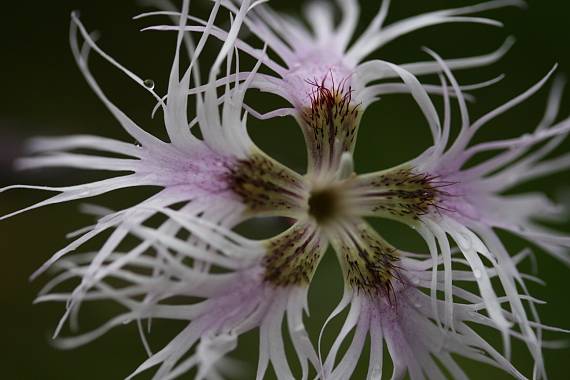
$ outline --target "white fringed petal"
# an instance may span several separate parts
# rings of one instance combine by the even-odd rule
[[[433,12],[413,17],[388,25],[384,25],[391,1],[383,1],[376,15],[363,33],[357,36],[355,32],[360,13],[360,7],[357,0],[335,1],[341,14],[340,22],[336,23],[334,10],[331,4],[322,2],[309,2],[304,9],[304,16],[311,28],[286,15],[278,13],[263,3],[247,14],[243,22],[249,30],[275,53],[279,59],[261,57],[260,52],[241,40],[236,41],[236,47],[259,60],[278,75],[273,78],[279,82],[278,87],[264,81],[274,82],[268,75],[253,82],[253,87],[271,92],[283,97],[297,108],[306,107],[310,102],[309,98],[314,89],[308,82],[325,83],[329,86],[344,81],[355,92],[354,99],[369,105],[378,96],[363,91],[357,73],[359,64],[365,62],[366,57],[387,43],[405,34],[433,25],[448,23],[479,23],[496,26],[502,25],[491,19],[462,16],[498,8],[513,6],[524,6],[523,1],[501,0],[460,8]],[[489,65],[502,57],[513,43],[513,39],[508,39],[503,46],[491,54],[467,58],[462,58],[450,61],[450,67],[454,69],[464,69]],[[186,25],[185,30],[209,33],[223,41],[229,34],[216,26],[190,16],[191,21],[198,25]],[[432,74],[440,71],[439,65],[427,61],[402,65],[403,69],[417,75]],[[244,1],[226,0],[220,4],[237,16]],[[141,17],[163,14],[175,15],[170,8],[160,4],[156,4],[163,12],[144,13]],[[148,28],[156,30],[179,30],[177,26],[160,25]],[[375,76],[375,80],[388,79],[394,76]]]
[[[497,301],[497,297],[490,282],[483,277],[486,271],[479,255],[499,271],[502,286],[515,304],[518,292],[515,284],[521,278],[506,251],[500,256],[486,245],[498,239],[492,228],[500,228],[521,236],[568,263],[569,259],[570,237],[541,225],[539,221],[560,221],[565,211],[540,193],[503,194],[518,184],[566,169],[567,157],[544,159],[558,147],[570,132],[570,123],[567,119],[555,124],[561,96],[561,83],[555,84],[543,119],[532,134],[521,137],[469,146],[473,137],[480,128],[495,117],[521,103],[540,89],[552,75],[552,71],[528,90],[475,122],[470,122],[467,106],[461,89],[446,62],[430,51],[446,77],[441,80],[444,88],[448,79],[457,98],[461,114],[461,123],[458,136],[449,144],[451,134],[450,91],[444,91],[444,119],[441,125],[437,115],[427,114],[426,118],[433,131],[434,145],[409,163],[384,171],[355,178],[352,194],[357,198],[352,202],[363,214],[391,218],[407,223],[420,232],[425,240],[433,258],[441,254],[444,262],[446,305],[445,320],[450,320],[453,312],[450,291],[453,281],[449,239],[456,243],[465,256],[472,270],[481,275],[478,284],[492,318],[504,328],[508,328]],[[478,152],[500,151],[496,155],[474,166],[464,168],[469,160]],[[423,109],[434,109],[424,89],[416,83],[413,88],[417,94],[422,94]],[[404,206],[409,199],[419,199],[418,203],[410,203],[410,208],[397,209],[398,190]],[[406,170],[412,171],[407,178],[400,179],[401,184],[393,187],[394,179]],[[526,316],[522,308],[513,306],[520,315],[520,321],[524,321]]]
[[[539,193],[528,193],[503,195],[503,193],[522,183],[566,170],[570,162],[565,155],[545,160],[566,138],[570,132],[570,121],[555,122],[559,107],[562,91],[562,84],[559,80],[554,84],[543,119],[537,126],[533,133],[505,140],[481,143],[469,146],[472,139],[478,131],[492,119],[523,102],[542,88],[553,73],[554,68],[540,81],[523,93],[471,124],[465,117],[459,135],[446,151],[445,144],[436,142],[443,149],[427,151],[412,162],[417,171],[430,173],[440,182],[451,184],[445,187],[440,203],[442,209],[438,211],[470,227],[478,224],[505,229],[531,241],[565,262],[569,263],[570,238],[538,223],[540,221],[560,221],[564,214],[564,209]],[[499,152],[473,167],[464,168],[465,164],[479,152]],[[439,60],[448,77],[453,78],[444,61]],[[454,91],[461,91],[455,83]]]
[[[116,327],[136,320],[139,326],[156,319],[188,321],[188,326],[161,350],[153,354],[131,374],[130,378],[154,367],[159,367],[153,378],[160,379],[174,379],[195,368],[200,379],[224,378],[226,372],[238,364],[226,355],[236,347],[238,335],[259,328],[261,348],[258,367],[258,378],[262,379],[270,363],[280,379],[293,378],[289,357],[285,353],[282,325],[286,317],[291,341],[302,369],[302,379],[309,377],[309,364],[316,367],[318,358],[304,326],[304,314],[307,310],[307,288],[304,284],[278,285],[269,277],[265,255],[284,254],[281,248],[296,251],[298,244],[309,249],[314,246],[320,258],[328,246],[312,227],[303,229],[293,228],[268,241],[252,241],[244,238],[218,224],[206,222],[204,217],[189,216],[187,210],[161,209],[169,217],[160,228],[131,227],[129,232],[142,240],[134,249],[124,252],[113,251],[102,258],[104,250],[85,255],[70,256],[55,265],[63,271],[43,289],[37,302],[65,302],[68,306],[57,333],[69,316],[72,321],[72,330],[77,327],[77,313],[81,304],[104,301],[114,301],[126,310],[88,333],[57,339],[57,346],[68,349],[91,342]],[[58,287],[78,277],[84,284],[70,293],[57,292]],[[170,303],[178,297],[196,297],[200,300],[182,304]],[[181,228],[192,233],[188,240],[182,240],[175,235]],[[222,273],[202,269],[201,263],[208,263],[214,268],[222,269]],[[303,231],[306,240],[295,241],[299,231]],[[146,342],[146,334],[141,329],[141,334]]]
[[[72,331],[78,329],[78,312],[85,302],[113,300],[128,310],[87,334],[58,340],[60,347],[71,348],[89,342],[117,326],[136,319],[146,351],[151,352],[141,322],[158,318],[192,320],[188,328],[161,351],[151,356],[135,373],[160,365],[156,378],[174,378],[196,366],[199,378],[219,378],[231,361],[224,357],[236,344],[234,331],[262,327],[264,339],[276,341],[282,319],[287,314],[293,340],[306,377],[308,373],[308,360],[315,364],[316,357],[302,323],[306,292],[291,291],[291,296],[275,297],[280,290],[267,285],[259,275],[260,267],[252,277],[251,267],[259,261],[264,249],[258,242],[250,242],[227,230],[244,219],[244,203],[231,188],[230,177],[239,161],[249,158],[255,148],[247,134],[243,106],[244,93],[250,85],[261,62],[241,81],[226,79],[221,81],[225,86],[225,95],[218,100],[217,91],[218,75],[223,63],[227,62],[227,77],[231,75],[234,43],[249,4],[245,2],[233,23],[202,93],[197,93],[198,113],[196,120],[204,138],[199,140],[192,134],[187,116],[187,98],[191,78],[200,86],[196,60],[208,36],[205,32],[195,48],[184,32],[186,17],[179,17],[177,46],[168,83],[168,95],[165,102],[135,74],[125,68],[99,48],[75,14],[72,18],[70,37],[75,58],[88,83],[130,136],[137,141],[136,145],[100,137],[83,135],[31,140],[30,151],[36,155],[18,162],[21,169],[60,167],[130,173],[100,181],[67,187],[13,186],[2,188],[0,192],[18,188],[26,188],[57,192],[52,198],[2,217],[7,218],[38,207],[92,197],[119,189],[143,186],[159,187],[156,195],[118,212],[89,208],[99,218],[96,224],[71,234],[75,240],[55,254],[35,273],[34,278],[59,261],[64,271],[47,285],[37,301],[65,301],[66,310],[53,335],[58,337],[69,320]],[[152,94],[163,111],[169,142],[162,141],[138,126],[106,97],[89,70],[88,57],[91,49]],[[100,251],[65,261],[64,256],[108,231]],[[268,357],[277,372],[286,376],[291,372],[282,351],[272,351]],[[180,306],[162,304],[162,300],[177,296],[206,298],[202,303]],[[180,73],[180,52],[184,41],[191,56],[191,64]],[[56,293],[56,288],[70,280],[79,280],[79,285],[69,293]],[[107,284],[117,280],[130,285],[115,289]],[[194,344],[197,348],[191,357],[178,362]],[[149,220],[161,214],[167,220],[157,225]],[[209,273],[212,266],[229,273],[215,275]],[[134,245],[121,253],[128,241],[134,240]],[[184,1],[182,15],[188,12],[188,1]],[[240,274],[246,276],[250,284],[242,284]],[[212,21],[219,6],[218,1],[211,16]],[[208,319],[219,314],[220,321]],[[79,35],[85,40],[82,47],[79,42]],[[243,305],[242,297],[250,300]],[[89,154],[75,151],[88,150]]]
[[[445,368],[456,379],[467,379],[468,377],[455,361],[455,357],[460,356],[500,368],[519,379],[528,379],[511,365],[507,356],[502,355],[482,338],[475,330],[479,326],[487,326],[497,329],[497,325],[492,322],[474,307],[481,301],[480,297],[454,287],[454,295],[457,299],[454,304],[455,312],[453,318],[454,330],[442,329],[434,322],[436,318],[432,307],[433,299],[421,291],[421,287],[430,287],[430,272],[411,268],[422,266],[429,267],[429,263],[423,263],[403,257],[399,281],[395,279],[392,297],[359,293],[355,290],[345,290],[351,303],[350,310],[324,364],[322,377],[328,379],[349,379],[359,360],[367,338],[370,337],[370,353],[367,379],[381,379],[383,347],[385,343],[394,366],[391,379],[402,379],[407,374],[412,380],[427,379],[443,379],[448,377],[443,374],[441,367]],[[345,343],[351,331],[354,332],[347,350],[341,358],[337,361],[338,349],[341,344]],[[447,307],[443,301],[437,300],[436,305],[440,313]],[[536,342],[530,342],[519,336],[532,348],[540,349]],[[511,318],[517,319],[506,313]]]
[[[287,317],[291,338],[303,369],[303,380],[308,376],[308,361],[315,365],[318,360],[309,340],[303,324],[303,306],[306,302],[307,290],[299,288],[277,288],[263,282],[261,267],[254,267],[230,274],[191,274],[191,270],[185,274],[191,279],[177,281],[166,276],[170,270],[168,265],[165,275],[157,278],[134,275],[128,272],[118,271],[111,273],[110,278],[120,278],[133,284],[127,288],[113,289],[100,282],[84,297],[84,301],[114,300],[129,310],[88,333],[74,337],[57,339],[57,345],[63,348],[73,348],[90,342],[114,328],[134,320],[160,319],[189,321],[189,325],[161,350],[155,353],[135,370],[129,378],[133,377],[155,366],[159,366],[158,372],[153,377],[157,379],[173,379],[196,367],[203,378],[207,378],[212,371],[217,372],[227,359],[225,355],[234,349],[239,335],[255,328],[260,328],[260,354],[257,378],[262,379],[270,362],[280,378],[288,379],[293,377],[285,351],[282,330],[283,319]],[[159,303],[146,303],[135,301],[141,293],[152,294],[154,290],[157,300],[182,295],[209,296],[205,301],[188,305],[171,305]],[[56,294],[42,296],[38,301],[66,301],[70,295]],[[201,281],[208,293],[202,293],[197,286],[197,281]],[[196,351],[189,356],[185,356],[194,346]],[[82,269],[71,273],[82,276]]]
[[[213,68],[204,95],[198,94],[198,124],[205,139],[201,140],[193,136],[187,118],[187,94],[192,76],[196,80],[196,61],[208,36],[204,33],[195,49],[187,47],[193,54],[191,63],[180,78],[180,51],[182,47],[186,17],[181,17],[175,55],[169,79],[168,92],[169,96],[166,103],[134,73],[122,66],[99,47],[76,15],[72,15],[70,37],[73,53],[79,67],[92,88],[131,137],[137,140],[136,145],[101,137],[84,135],[32,139],[29,150],[36,155],[17,161],[21,169],[40,169],[59,167],[129,173],[95,182],[63,187],[29,186],[10,186],[0,189],[1,192],[19,188],[41,190],[59,193],[34,205],[1,217],[3,219],[43,206],[93,197],[120,189],[135,187],[150,186],[160,189],[152,197],[138,204],[104,217],[95,226],[81,230],[82,235],[68,246],[55,254],[37,273],[42,272],[61,257],[106,231],[115,230],[107,240],[101,254],[93,263],[101,263],[130,234],[129,229],[138,229],[138,236],[146,234],[145,239],[157,239],[141,226],[161,210],[177,204],[193,204],[183,209],[191,216],[211,217],[225,209],[229,214],[219,220],[224,226],[240,222],[244,217],[243,200],[233,191],[231,181],[232,171],[241,160],[249,158],[255,148],[247,134],[243,106],[244,94],[260,64],[246,77],[244,84],[225,79],[226,93],[220,102],[216,94],[217,74],[227,57],[228,74],[232,67],[232,46],[249,5],[247,1],[236,19]],[[108,100],[89,70],[88,57],[92,49],[108,62],[153,95],[164,112],[164,123],[170,142],[164,142],[138,126],[113,104]],[[183,13],[188,12],[188,3],[184,1]],[[79,149],[88,150],[89,154],[74,152]],[[174,235],[179,229],[165,228]],[[212,13],[212,21],[219,6],[219,2]],[[201,211],[191,209],[200,204]],[[79,37],[85,40],[81,47]]]

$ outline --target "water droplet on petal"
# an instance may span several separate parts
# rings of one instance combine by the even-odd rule
[[[123,321],[122,322],[123,325],[127,325],[131,323],[132,321],[132,319],[128,319]]]
[[[474,269],[473,272],[473,274],[476,279],[480,279],[482,275],[481,271],[478,269]]]
[[[155,82],[154,81],[150,79],[145,79],[143,83],[145,87],[151,90],[153,90],[155,86]]]

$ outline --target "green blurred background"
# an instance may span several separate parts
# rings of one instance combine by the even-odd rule
[[[78,9],[89,30],[97,29],[103,33],[99,44],[111,55],[141,76],[156,80],[158,93],[164,92],[173,50],[174,34],[138,31],[158,20],[132,21],[131,17],[142,11],[135,1],[81,0],[36,1],[3,2],[0,28],[2,101],[0,107],[0,185],[19,183],[70,184],[102,176],[63,171],[16,173],[11,170],[11,160],[20,152],[22,141],[31,136],[82,133],[128,138],[88,87],[73,63],[67,41],[70,10]],[[89,223],[91,218],[78,214],[77,203],[38,210],[0,223],[3,261],[0,267],[0,323],[2,327],[0,379],[121,379],[142,361],[145,355],[134,324],[119,328],[88,346],[71,351],[61,351],[51,346],[49,337],[63,311],[63,305],[50,304],[32,305],[35,294],[49,277],[45,276],[30,284],[28,278],[50,255],[66,243],[65,234]],[[533,0],[526,11],[511,8],[485,13],[505,22],[505,29],[468,25],[448,25],[435,27],[406,36],[385,47],[375,57],[401,63],[427,58],[419,47],[428,46],[447,58],[482,54],[496,49],[509,34],[516,36],[517,44],[497,65],[457,74],[461,83],[474,83],[506,72],[507,76],[499,85],[473,92],[478,101],[471,105],[473,119],[506,101],[536,82],[558,61],[560,73],[570,73],[570,34],[568,30],[569,3],[565,0]],[[405,95],[386,98],[368,109],[363,120],[356,155],[357,171],[364,172],[391,166],[413,157],[429,144],[428,130],[416,106]],[[568,269],[542,252],[537,251],[539,276],[547,282],[547,287],[531,286],[534,296],[548,301],[539,309],[544,323],[569,329]],[[153,100],[109,65],[96,60],[93,67],[105,90],[118,105],[148,130],[160,131],[161,121],[149,119]],[[299,130],[291,119],[266,122],[251,121],[251,133],[261,147],[295,169],[304,170],[305,155]],[[340,297],[342,283],[334,256],[328,253],[319,270],[311,293],[312,316],[309,326],[313,335]],[[531,131],[542,116],[548,90],[543,90],[524,105],[499,118],[481,133],[481,139],[503,138]],[[428,2],[395,1],[389,21],[425,11],[476,3],[472,1],[433,0]],[[552,198],[569,200],[570,183],[568,172],[526,185],[525,190],[544,189]],[[569,350],[545,350],[546,363],[551,379],[567,379],[570,368]],[[423,249],[418,239],[401,226],[380,222],[379,227],[388,239],[406,249]],[[0,195],[0,214],[28,205],[46,196],[37,192],[17,191]],[[474,379],[508,379],[508,375],[476,363],[464,362]],[[179,329],[180,325],[157,322],[151,341],[155,350]],[[257,354],[255,333],[245,337],[235,356],[255,365]],[[85,326],[92,326],[113,311],[113,305],[84,309],[83,320]],[[131,192],[122,191],[100,199],[99,203],[116,207],[133,201]],[[514,362],[529,374],[530,362],[523,348],[515,346]],[[302,1],[271,1],[275,7],[294,13],[298,12]],[[251,94],[250,98],[263,109],[278,105],[280,101]],[[362,26],[375,14],[377,1],[365,1]],[[192,6],[200,14],[207,12],[209,2],[196,0]],[[514,251],[526,245],[522,241],[506,236],[508,244]],[[568,116],[570,96],[565,96],[561,116]],[[558,152],[569,151],[570,144],[568,140]],[[361,379],[365,371],[353,377]],[[561,339],[559,334],[548,338]],[[563,228],[570,231],[568,223]]]

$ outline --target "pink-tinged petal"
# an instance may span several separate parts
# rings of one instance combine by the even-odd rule
[[[526,344],[539,372],[543,372],[540,336],[541,327],[534,305],[537,301],[528,296],[528,291],[517,266],[526,254],[510,257],[492,230],[482,228],[472,231],[452,219],[430,220],[427,215],[415,226],[428,244],[432,258],[421,261],[412,259],[412,255],[398,251],[362,221],[345,219],[325,229],[338,256],[345,278],[345,296],[324,326],[352,301],[351,308],[323,366],[324,378],[341,379],[349,378],[356,366],[368,335],[380,340],[372,344],[376,351],[372,351],[369,367],[369,378],[378,378],[381,369],[373,362],[381,353],[384,340],[394,363],[393,379],[400,379],[408,373],[412,379],[445,379],[435,358],[444,353],[448,355],[443,363],[455,374],[463,373],[451,358],[452,353],[500,367],[518,378],[525,378],[509,362],[511,337],[516,337]],[[500,354],[467,325],[473,323],[491,327],[502,334],[504,355]],[[352,342],[343,357],[337,362],[339,350],[351,331],[355,330]],[[457,286],[459,282],[470,282],[478,286],[480,297]],[[501,297],[492,281],[499,283],[505,295]],[[532,319],[527,316],[525,300],[529,302]],[[458,250],[451,250],[451,240],[458,246]],[[429,290],[429,296],[423,290]]]
[[[507,6],[521,6],[521,1],[498,1],[460,8],[429,13],[384,26],[390,2],[383,2],[377,14],[362,35],[355,37],[355,31],[361,8],[356,0],[337,2],[341,17],[338,24],[330,5],[316,4],[305,7],[305,13],[310,25],[315,25],[312,30],[291,17],[277,13],[265,4],[258,4],[242,19],[246,27],[283,61],[285,67],[240,39],[234,43],[237,48],[253,57],[275,72],[276,76],[265,74],[256,75],[251,83],[252,87],[279,95],[289,101],[296,111],[288,109],[265,113],[251,112],[255,116],[263,119],[293,114],[302,127],[309,155],[309,172],[329,169],[328,161],[338,161],[339,154],[336,150],[352,151],[360,120],[360,111],[352,116],[352,109],[362,111],[382,93],[397,93],[410,90],[429,119],[434,139],[439,141],[438,121],[429,101],[422,98],[425,88],[432,93],[443,93],[440,86],[422,86],[413,77],[413,73],[432,74],[440,71],[440,65],[423,62],[399,67],[383,61],[381,65],[361,61],[368,55],[391,40],[409,32],[431,25],[452,22],[470,22],[498,25],[495,21],[489,19],[459,16]],[[319,112],[314,111],[315,99],[320,97],[322,90],[339,94],[340,98],[349,98],[348,110],[332,120],[319,120]],[[178,33],[194,31],[213,36],[223,41],[232,38],[232,30],[226,31],[208,21],[190,17],[190,21],[199,24],[195,25],[156,26],[148,29],[177,31]],[[497,52],[484,56],[459,59],[450,64],[455,69],[476,67],[492,63],[503,55],[513,41],[509,40]],[[225,1],[220,4],[237,17],[243,12],[245,3]],[[405,84],[386,86],[374,82],[392,78],[402,79]],[[163,14],[177,15],[171,11],[158,12],[142,15],[146,16]],[[327,128],[325,124],[344,124],[340,127]],[[453,91],[452,96],[463,97],[461,91]],[[222,79],[216,86],[225,84]],[[201,92],[200,86],[193,91]],[[409,73],[404,67],[410,67]]]
[[[300,111],[309,105],[312,88],[307,82],[322,83],[327,86],[344,81],[355,93],[354,98],[368,105],[377,96],[364,92],[357,74],[357,66],[369,55],[391,41],[403,35],[428,26],[449,23],[479,23],[501,27],[499,22],[485,18],[461,16],[509,6],[523,6],[524,2],[515,0],[499,0],[467,7],[433,12],[409,18],[389,25],[385,25],[391,1],[383,1],[376,15],[361,35],[355,33],[360,14],[360,7],[357,0],[336,2],[341,14],[340,22],[336,21],[333,7],[327,3],[311,2],[304,9],[304,16],[311,28],[291,17],[277,12],[264,4],[257,5],[244,19],[244,23],[254,36],[262,41],[280,60],[261,56],[259,51],[240,39],[235,44],[239,49],[257,59],[277,74],[275,78],[281,86],[266,85],[261,79],[254,82],[254,87],[280,95],[286,99]],[[489,55],[458,59],[449,63],[453,69],[465,69],[491,64],[503,56],[513,42],[510,38],[502,48]],[[186,25],[185,30],[207,33],[223,40],[229,34],[221,28],[198,18],[190,17],[191,21],[198,25]],[[433,74],[440,71],[438,64],[419,62],[401,66],[416,74]],[[220,4],[235,15],[241,11],[235,2],[225,1]],[[155,5],[170,12],[153,12],[140,17],[163,14],[176,15],[171,9],[160,4]],[[162,30],[180,30],[178,26],[168,26],[160,25],[149,29]],[[375,74],[374,80],[392,78],[393,74]],[[273,81],[266,75],[268,82]]]
[[[509,361],[508,356],[503,356],[477,333],[477,329],[490,327],[497,328],[487,317],[477,311],[477,303],[481,301],[479,297],[455,287],[456,298],[453,329],[443,329],[434,322],[437,318],[432,307],[433,299],[421,291],[421,286],[430,287],[430,273],[419,268],[422,264],[412,259],[402,258],[398,279],[394,281],[391,295],[381,294],[368,294],[349,288],[345,291],[351,304],[346,320],[326,359],[321,376],[328,379],[349,379],[361,357],[366,341],[370,337],[370,353],[367,379],[382,379],[382,369],[381,360],[385,343],[394,367],[391,379],[401,379],[408,375],[412,380],[427,379],[444,379],[449,377],[443,373],[442,368],[448,371],[454,379],[468,379],[467,375],[454,360],[459,356],[500,368],[519,379],[527,379]],[[526,342],[538,366],[542,363],[538,344],[514,333],[512,334]],[[354,332],[346,352],[337,361],[338,349],[341,344],[346,344],[351,330]],[[442,312],[445,307],[444,301],[436,300],[436,311]]]
[[[541,225],[540,221],[561,221],[564,215],[563,207],[555,204],[539,193],[503,194],[515,186],[529,180],[564,171],[570,162],[565,155],[558,157],[548,158],[562,143],[570,133],[570,121],[555,122],[559,110],[563,84],[558,80],[553,87],[543,119],[531,134],[505,140],[480,143],[470,146],[472,139],[478,131],[492,119],[523,102],[542,88],[553,72],[554,68],[540,81],[523,93],[474,122],[470,122],[466,104],[461,94],[462,90],[451,72],[447,62],[431,52],[449,81],[460,105],[462,120],[458,136],[448,145],[451,123],[449,103],[449,91],[445,97],[445,116],[441,133],[434,133],[435,145],[410,162],[395,168],[357,177],[348,184],[350,203],[362,214],[396,219],[417,228],[434,223],[449,232],[449,221],[465,227],[470,233],[482,226],[507,230],[529,240],[567,263],[569,259],[570,237]],[[477,153],[498,152],[474,166],[466,166]],[[434,118],[426,117],[432,126]],[[421,87],[417,87],[418,94],[424,91]],[[424,95],[424,100],[429,104],[430,100]]]
[[[249,75],[244,84],[226,81],[226,95],[220,103],[215,94],[218,71],[227,58],[228,70],[232,67],[232,46],[248,6],[245,1],[240,17],[236,19],[212,70],[205,95],[199,94],[198,120],[204,139],[199,139],[193,136],[186,118],[189,81],[194,69],[192,61],[180,79],[179,64],[179,52],[182,48],[183,32],[179,32],[168,88],[169,97],[166,103],[135,74],[122,66],[102,50],[91,37],[77,16],[73,14],[70,33],[72,48],[79,67],[93,89],[129,134],[138,141],[136,145],[95,136],[73,136],[57,138],[33,139],[29,150],[37,155],[20,160],[17,164],[24,169],[58,167],[130,173],[95,182],[63,187],[27,186],[10,186],[0,189],[1,192],[17,188],[36,189],[58,193],[36,204],[1,217],[3,219],[43,206],[93,197],[120,189],[147,186],[158,188],[156,194],[147,200],[102,218],[94,227],[83,230],[84,234],[54,255],[36,274],[41,273],[58,259],[106,231],[113,231],[93,264],[91,278],[97,268],[134,229],[140,228],[162,209],[175,206],[187,211],[189,216],[199,215],[190,210],[199,203],[213,212],[201,212],[205,219],[224,209],[234,214],[220,218],[224,225],[234,225],[247,218],[261,214],[293,216],[306,208],[306,192],[300,176],[260,152],[248,137],[242,108],[244,93],[257,68]],[[165,127],[171,142],[164,142],[139,127],[109,101],[95,81],[88,67],[88,54],[92,49],[106,60],[148,91],[158,100],[165,114]],[[191,60],[196,59],[207,35],[203,35]],[[73,152],[78,149],[89,150],[89,154]],[[184,27],[186,18],[181,16],[180,24]],[[79,41],[80,35],[85,40],[82,47]],[[88,287],[89,278],[80,288]],[[188,3],[184,2],[184,14]]]
[[[236,347],[238,336],[257,327],[260,332],[260,354],[257,378],[262,379],[270,362],[279,378],[293,378],[288,358],[285,352],[282,331],[283,319],[287,318],[290,336],[303,372],[302,379],[308,379],[309,363],[316,367],[318,359],[304,326],[303,317],[307,303],[307,284],[326,248],[326,244],[311,224],[300,224],[279,236],[264,242],[249,241],[218,225],[208,224],[199,218],[188,218],[184,212],[168,212],[171,217],[153,238],[140,227],[132,231],[143,239],[143,249],[136,248],[129,252],[113,252],[97,266],[94,278],[90,268],[101,254],[72,257],[60,263],[62,274],[43,291],[39,301],[59,301],[68,303],[68,312],[73,315],[81,302],[113,300],[127,310],[93,331],[78,336],[58,339],[57,344],[63,348],[71,348],[90,342],[116,327],[134,320],[142,321],[155,319],[184,320],[190,324],[160,351],[153,354],[131,374],[130,378],[158,365],[154,378],[171,379],[179,376],[194,368],[204,376],[224,371],[228,365],[236,364],[225,356]],[[54,289],[74,277],[93,279],[90,285],[83,293],[55,293]],[[218,267],[226,267],[227,273],[210,273],[188,265],[188,260],[182,261],[183,256],[197,261],[208,260]],[[183,228],[193,232],[194,241],[184,242],[173,236],[166,226],[173,227],[172,223],[179,223]],[[197,297],[204,300],[182,305],[168,301],[177,297]],[[154,248],[157,254],[148,254],[148,248]],[[289,278],[288,282],[279,281],[280,276]],[[303,255],[314,250],[315,256]],[[124,285],[116,286],[116,280],[120,280]],[[277,264],[283,273],[277,274]],[[225,257],[225,262],[215,259]],[[295,276],[302,271],[305,275]]]
[[[33,140],[29,147],[34,156],[18,161],[21,169],[60,167],[130,173],[95,182],[66,187],[12,186],[1,189],[27,188],[55,192],[55,196],[2,218],[46,205],[88,198],[129,187],[152,186],[158,191],[146,200],[117,212],[89,206],[87,211],[98,217],[97,223],[71,234],[72,242],[52,256],[32,277],[37,276],[55,264],[64,271],[47,285],[38,301],[61,301],[66,303],[66,310],[54,333],[57,338],[68,321],[72,331],[77,329],[79,311],[87,301],[114,300],[128,310],[83,336],[61,339],[59,345],[69,348],[89,342],[117,325],[136,320],[146,351],[151,352],[141,321],[157,318],[190,320],[188,327],[161,351],[151,356],[135,373],[158,365],[157,379],[173,378],[195,367],[199,378],[229,371],[233,362],[224,356],[235,347],[238,334],[256,328],[260,328],[262,341],[272,341],[267,357],[280,377],[292,377],[284,351],[280,328],[286,314],[293,343],[306,379],[310,362],[315,366],[317,358],[303,325],[303,314],[306,303],[306,287],[326,247],[314,224],[295,226],[289,233],[293,238],[281,235],[268,244],[248,241],[228,230],[247,218],[260,215],[306,215],[308,193],[303,178],[259,151],[248,138],[243,107],[244,94],[254,79],[261,61],[242,82],[225,79],[225,95],[218,99],[217,85],[222,63],[227,62],[226,78],[232,73],[234,43],[249,4],[246,0],[237,15],[210,73],[208,84],[196,96],[198,113],[196,120],[204,138],[194,137],[187,119],[187,96],[191,77],[199,85],[195,62],[207,37],[204,33],[191,57],[191,64],[181,73],[179,59],[186,19],[180,16],[176,50],[165,101],[145,85],[141,78],[122,66],[98,47],[76,15],[72,15],[71,42],[77,63],[93,89],[137,144],[132,144],[94,136],[74,136]],[[88,55],[91,49],[152,94],[163,111],[165,126],[170,142],[162,141],[138,126],[106,98],[88,68]],[[100,249],[88,255],[63,257],[107,232]],[[166,304],[165,300],[176,296],[202,298],[204,302],[183,306]],[[75,288],[69,293],[54,293],[54,289],[68,280],[75,280]],[[177,362],[193,347],[197,348],[190,358]],[[224,273],[215,275],[208,272],[214,267]],[[188,1],[183,1],[183,15],[188,11]],[[115,289],[116,281],[130,285]],[[79,34],[85,41],[80,47]]]

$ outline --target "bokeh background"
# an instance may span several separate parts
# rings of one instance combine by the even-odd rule
[[[23,141],[30,136],[87,133],[123,138],[128,138],[88,87],[74,64],[67,42],[70,11],[78,9],[89,30],[101,30],[100,45],[114,57],[141,76],[154,79],[159,93],[164,92],[174,44],[174,34],[139,31],[154,21],[132,21],[132,17],[144,10],[135,0],[74,0],[40,1],[8,1],[2,4],[0,28],[1,59],[0,146],[0,184],[31,183],[52,185],[76,183],[99,176],[60,170],[22,173],[12,171],[12,159],[21,153]],[[32,304],[36,293],[49,277],[45,276],[31,283],[27,279],[52,253],[66,244],[65,234],[91,222],[91,218],[79,214],[76,203],[37,210],[0,223],[2,258],[0,265],[0,377],[4,379],[121,379],[142,361],[145,355],[134,325],[126,325],[87,346],[71,351],[60,351],[52,346],[49,338],[64,308],[58,304]],[[508,35],[515,35],[517,43],[504,59],[494,66],[458,73],[459,82],[467,84],[489,79],[504,72],[508,76],[498,85],[472,92],[478,99],[471,106],[473,119],[491,110],[535,83],[558,61],[560,73],[570,73],[570,35],[568,31],[569,2],[565,0],[530,0],[528,10],[509,8],[485,13],[504,22],[504,29],[472,25],[448,25],[433,27],[402,38],[382,49],[375,57],[399,63],[428,58],[419,49],[426,45],[446,57],[458,57],[485,53],[496,49]],[[392,166],[413,157],[429,144],[428,130],[415,104],[403,95],[386,98],[368,109],[363,120],[356,155],[356,171],[364,172]],[[536,249],[538,275],[547,282],[547,286],[530,286],[534,295],[548,302],[539,308],[543,322],[570,329],[568,268]],[[150,118],[153,99],[109,65],[96,59],[93,67],[104,88],[113,100],[142,126],[160,134],[161,122]],[[265,122],[251,121],[251,133],[262,148],[295,169],[304,170],[305,154],[300,133],[292,119]],[[313,334],[340,297],[342,282],[334,255],[328,253],[318,271],[311,294],[312,316],[309,326]],[[531,131],[542,116],[548,89],[544,89],[523,105],[496,120],[481,133],[480,139],[504,138]],[[428,2],[395,1],[388,22],[425,11],[477,3],[472,1],[433,0]],[[570,177],[567,172],[526,185],[519,190],[542,189],[552,198],[570,203]],[[386,237],[402,248],[422,250],[421,242],[403,227],[386,223],[376,223]],[[566,379],[570,369],[569,350],[545,350],[545,358],[551,379]],[[16,191],[0,194],[0,215],[48,196],[37,192]],[[256,333],[246,335],[234,356],[255,365],[257,356]],[[506,375],[495,369],[466,361],[465,365],[474,379],[509,379]],[[181,325],[156,323],[151,340],[155,350],[177,331]],[[92,326],[113,311],[113,305],[84,310],[84,326]],[[127,191],[103,197],[97,203],[116,207],[139,196]],[[514,362],[527,374],[531,364],[524,349],[517,345],[514,351]],[[294,14],[299,12],[302,1],[271,1],[275,7]],[[262,109],[275,106],[279,101],[252,93],[249,98]],[[375,13],[378,1],[365,1],[362,27]],[[194,12],[206,14],[210,2],[194,0]],[[504,235],[513,252],[526,245],[521,240]],[[562,109],[562,117],[570,115],[569,96],[565,96]],[[254,223],[242,228],[245,233],[254,235],[259,233]],[[568,140],[559,152],[569,151]],[[354,378],[363,378],[365,367]],[[548,335],[555,339],[566,338],[560,335]],[[567,223],[560,229],[570,231]]]

